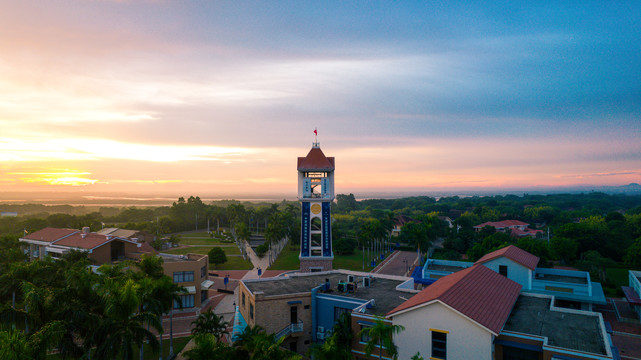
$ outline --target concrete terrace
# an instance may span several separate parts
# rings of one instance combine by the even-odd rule
[[[318,294],[364,300],[364,303],[374,298],[375,307],[366,309],[366,313],[384,315],[416,293],[412,285],[411,290],[398,288],[412,279],[393,276],[377,275],[371,276],[370,287],[364,287],[362,279],[372,274],[347,271],[334,271],[316,274],[304,274],[278,278],[255,280],[243,280],[245,286],[254,294],[262,292],[266,297],[290,294],[298,294],[311,293],[311,290],[329,280],[330,286],[329,291],[321,290]],[[346,283],[349,274],[354,275],[354,279],[357,286],[353,292],[339,292],[338,287],[339,282]]]
[[[603,355],[607,355],[606,344],[598,315],[591,315],[587,313],[581,313],[560,309],[560,311],[550,309],[551,298],[520,295],[503,329],[504,331],[508,331],[544,337],[548,338],[547,345]]]

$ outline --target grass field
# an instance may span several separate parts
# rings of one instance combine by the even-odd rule
[[[249,270],[253,269],[253,266],[249,260],[245,260],[240,256],[227,256],[227,261],[226,263],[215,266],[212,264],[210,264],[210,270]]]
[[[189,247],[179,248],[175,249],[165,250],[161,251],[170,254],[184,254],[191,253],[202,254],[206,254],[213,248],[210,246],[191,246]],[[224,251],[226,255],[240,255],[240,250],[234,245],[229,246],[220,246]]]
[[[608,282],[614,285],[618,288],[622,286],[629,286],[629,278],[628,269],[622,268],[606,268],[606,274]]]
[[[179,242],[180,244],[189,245],[236,245],[232,242],[223,242],[218,239],[206,238],[205,237],[199,238],[184,238],[183,236]]]
[[[333,267],[336,269],[345,269],[357,271],[361,271],[370,272],[373,268],[366,263],[363,271],[363,253],[362,250],[356,250],[353,255],[335,255],[333,263]],[[364,260],[367,262],[367,259]]]
[[[253,266],[250,261],[243,259],[238,248],[235,246],[225,246],[221,247],[227,255],[227,263],[219,265],[215,269],[213,264],[210,264],[210,270],[251,270]],[[167,250],[163,251],[170,254],[179,254],[181,255],[189,253],[204,254],[202,255],[208,254],[212,247],[193,246],[177,249]]]
[[[295,270],[300,268],[299,257],[299,249],[288,246],[286,246],[276,260],[269,269],[272,270]],[[345,269],[357,271],[363,271],[363,254],[361,250],[356,250],[353,255],[335,255],[333,266],[334,269]],[[365,271],[368,272],[372,270],[369,264],[365,264]]]

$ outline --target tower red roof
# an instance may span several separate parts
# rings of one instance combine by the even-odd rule
[[[313,147],[309,152],[306,157],[298,157],[298,162],[297,167],[298,171],[333,171],[335,167],[334,162],[334,157],[326,157],[322,151],[319,147]]]
[[[518,297],[522,286],[482,265],[476,265],[444,277],[435,282],[388,313],[388,315],[393,315],[398,312],[421,306],[434,301],[439,301],[443,303],[494,333],[498,334],[507,320]]]

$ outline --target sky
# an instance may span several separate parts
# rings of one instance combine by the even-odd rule
[[[419,194],[432,191],[545,188],[585,185],[621,185],[641,181],[641,1],[492,1],[488,2],[424,1],[102,1],[98,0],[58,1],[0,1],[0,192],[39,191],[134,194],[296,196],[296,157],[305,156],[314,142],[314,128],[324,154],[336,157],[336,193],[404,191]]]

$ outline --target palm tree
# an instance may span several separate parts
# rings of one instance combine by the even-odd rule
[[[158,342],[155,336],[142,325],[148,323],[160,332],[161,326],[157,316],[146,311],[138,312],[141,302],[138,284],[131,278],[122,283],[110,280],[106,282],[103,291],[105,303],[105,318],[101,325],[99,330],[103,337],[96,351],[99,358],[113,358],[120,354],[124,360],[131,360],[133,355],[133,345],[142,346],[144,341],[148,341],[154,352],[158,347]]]
[[[335,324],[332,330],[332,336],[327,339],[322,345],[314,344],[310,349],[310,355],[317,360],[352,360],[353,356],[351,353],[351,342],[353,335],[351,329],[351,314],[346,312],[341,315]]]
[[[299,360],[303,358],[301,356],[281,348],[281,345],[285,338],[284,336],[278,340],[276,339],[275,334],[267,334],[264,329],[259,326],[249,326],[245,328],[244,332],[239,335],[239,339],[233,344],[238,349],[247,351],[250,355],[250,360],[270,360],[274,359],[293,360]]]
[[[396,360],[398,356],[398,350],[393,341],[393,335],[405,330],[403,326],[386,323],[384,318],[380,317],[376,317],[375,321],[373,326],[364,328],[360,331],[358,335],[361,336],[364,334],[368,335],[369,339],[365,348],[367,356],[371,355],[374,348],[378,347],[379,351],[379,359],[382,359],[382,354],[383,348],[385,348],[389,356]]]
[[[211,333],[201,333],[194,337],[195,346],[190,350],[186,351],[184,354],[187,359],[192,360],[207,360],[211,359],[228,360],[241,360],[237,355],[235,349],[221,342]]]
[[[215,314],[211,309],[205,312],[200,314],[196,320],[191,323],[191,324],[196,326],[192,330],[192,334],[196,335],[201,334],[209,333],[214,335],[217,341],[220,341],[221,337],[225,334],[229,334],[227,328],[230,322],[224,321],[223,317]]]

